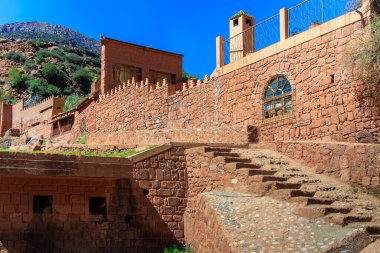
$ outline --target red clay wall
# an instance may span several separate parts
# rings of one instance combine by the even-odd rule
[[[0,113],[0,137],[3,136],[4,136],[5,132],[11,128],[12,126],[12,105],[7,105],[9,104],[2,103],[2,104],[0,107],[1,112]]]
[[[96,106],[96,132],[92,133],[89,140],[94,143],[98,142],[132,144],[160,143],[170,141],[205,142],[248,142],[247,126],[255,126],[260,129],[260,141],[319,139],[355,142],[356,133],[364,128],[378,137],[380,133],[380,109],[371,98],[360,98],[361,83],[357,80],[353,81],[342,67],[341,58],[348,43],[354,39],[363,35],[362,22],[360,21],[307,42],[210,81],[171,96],[167,96],[167,88],[161,88],[149,93],[147,86],[137,89],[128,87],[105,96]],[[270,80],[278,74],[284,75],[290,80],[293,89],[294,111],[291,115],[264,120],[262,116],[263,93]],[[330,80],[334,74],[334,83]]]

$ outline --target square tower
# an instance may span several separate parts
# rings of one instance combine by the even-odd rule
[[[254,32],[255,34],[254,25],[254,17],[245,12],[242,10],[233,15],[230,19],[230,61],[232,62],[238,60],[242,58],[248,54],[255,51]]]

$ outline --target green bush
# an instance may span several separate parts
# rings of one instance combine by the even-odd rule
[[[74,108],[82,101],[87,98],[86,96],[82,96],[74,94],[74,95],[67,96],[65,102],[64,109],[62,110],[66,111],[64,112],[72,110]]]
[[[90,92],[92,83],[93,77],[90,72],[86,69],[82,69],[84,68],[78,70],[73,74],[72,78],[82,93],[87,94]]]
[[[19,63],[23,63],[28,59],[19,53],[12,51],[10,51],[3,55],[3,57],[11,61],[13,61]]]
[[[167,248],[166,248],[161,252],[164,253],[191,253],[191,250],[189,245],[184,246],[186,247],[180,248],[178,246],[174,245],[174,246]]]
[[[47,49],[43,49],[39,50],[36,54],[36,56],[44,59],[49,57],[59,59],[57,60],[63,61],[64,59],[64,54],[60,49],[56,48],[51,50]]]
[[[25,61],[23,68],[25,72],[29,73],[32,71],[30,70],[34,70],[37,69],[37,65],[31,60],[30,61],[29,59]]]
[[[45,63],[41,69],[41,76],[46,79],[49,83],[63,89],[66,85],[68,82],[68,77],[66,73],[58,66],[54,64],[50,63]]]
[[[18,92],[22,92],[26,90],[28,86],[28,82],[30,79],[31,78],[26,75],[22,74],[19,70],[15,68],[11,68],[9,71],[8,76],[8,82],[11,88],[18,91]]]
[[[40,55],[41,56],[36,56],[35,58],[35,62],[40,64],[41,63],[45,62],[45,61],[44,57]]]
[[[80,56],[74,53],[69,53],[65,55],[64,59],[68,62],[73,64],[80,65],[83,63],[83,58]]]
[[[42,40],[38,39],[31,39],[33,40],[29,40],[29,42],[30,44],[35,46],[38,47],[42,47],[46,45],[46,42]]]
[[[46,98],[54,95],[55,96],[60,94],[60,92],[59,88],[53,85],[49,84],[48,83],[45,79],[32,79],[28,81],[28,90],[31,96],[39,96],[43,98]]]
[[[9,103],[13,104],[15,100],[12,96],[12,95],[3,90],[3,88],[0,88],[0,102],[3,101],[4,101],[4,102],[9,104]]]

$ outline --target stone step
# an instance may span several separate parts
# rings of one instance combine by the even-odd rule
[[[228,163],[251,163],[252,160],[248,158],[234,157],[225,157],[225,162]]]
[[[275,176],[271,175],[273,174],[267,175],[268,174],[263,175],[259,175],[255,174],[252,175],[250,174],[252,181],[257,182],[283,182],[287,180],[287,178]],[[257,173],[257,170],[251,170],[250,173]],[[264,173],[267,173],[269,171],[264,171]],[[274,172],[275,174],[275,171]]]
[[[344,226],[349,224],[361,222],[370,222],[372,219],[372,217],[368,215],[364,215],[346,214],[331,214],[327,216],[326,216],[331,222]]]
[[[276,190],[270,191],[268,195],[273,196],[271,197],[278,198],[284,200],[288,200],[292,198],[299,197],[313,197],[315,194],[316,193],[311,191],[307,191],[296,189],[280,189]]]
[[[269,163],[273,165],[289,165],[289,162],[282,160],[270,160]]]
[[[277,171],[264,170],[256,169],[251,169],[249,172],[249,176],[260,176],[258,177],[267,176],[273,176]],[[274,177],[276,178],[284,178],[282,177]],[[276,180],[271,180],[274,181],[278,181]],[[265,181],[261,181],[261,183],[262,182],[263,182]],[[280,181],[282,179],[278,180]],[[260,180],[257,181],[260,182],[260,181]]]
[[[371,235],[380,236],[380,223],[370,222],[363,222],[359,223],[352,223],[348,226],[351,227],[355,227],[353,228],[360,227],[365,227],[366,230],[369,235]]]
[[[293,183],[283,182],[276,182],[274,186],[275,188],[280,189],[300,189],[302,185],[302,184]],[[277,179],[276,181],[278,181]]]
[[[260,169],[262,166],[263,165],[250,162],[252,163],[243,163],[237,162],[239,163],[227,163],[224,165],[225,169],[233,171],[235,170],[250,169]]]
[[[303,204],[306,206],[315,205],[330,205],[335,202],[335,200],[326,198],[307,197],[306,197],[295,197],[290,201],[298,203]]]
[[[215,158],[216,157],[220,156],[225,157],[240,157],[240,154],[231,152],[221,152],[217,151],[219,152],[213,152]]]
[[[340,214],[348,214],[351,210],[351,208],[345,207],[336,207],[328,205],[310,205],[312,206],[301,207],[296,209],[295,213],[303,217],[313,218],[317,218],[325,216],[331,214],[339,213]]]
[[[232,150],[231,148],[215,147],[206,147],[205,150],[205,152],[231,152]]]

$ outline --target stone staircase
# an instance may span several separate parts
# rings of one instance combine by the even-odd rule
[[[300,216],[310,218],[321,218],[335,224],[357,228],[364,228],[369,235],[375,239],[380,238],[380,202],[377,198],[358,192],[350,186],[326,176],[320,175],[313,173],[303,166],[284,156],[270,150],[216,147],[206,147],[204,150],[208,156],[220,159],[225,163],[224,168],[245,177],[250,191],[264,196],[269,196],[276,199],[293,203],[295,206],[294,212]]]

